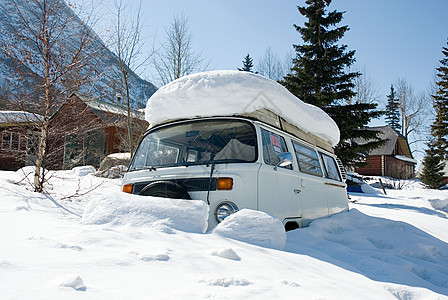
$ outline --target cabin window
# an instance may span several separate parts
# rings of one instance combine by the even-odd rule
[[[16,132],[5,131],[2,133],[1,148],[1,149],[5,150],[16,151],[20,150],[20,134]]]
[[[299,166],[301,172],[317,176],[321,176],[323,175],[317,152],[313,149],[309,147],[293,142],[295,153]]]
[[[400,154],[399,150],[399,146],[398,141],[395,145],[393,154],[395,155],[399,155]]]
[[[330,156],[325,154],[321,153],[321,157],[324,164],[325,172],[325,177],[331,179],[339,181],[341,181],[340,175],[339,174],[337,165],[333,157]]]
[[[37,152],[40,142],[40,134],[36,132],[34,132],[30,130],[27,134],[26,149],[27,154],[32,155],[37,154]]]
[[[280,161],[279,154],[283,153],[288,151],[286,145],[285,141],[283,137],[275,133],[268,131],[264,129],[261,129],[262,137],[263,154],[264,162],[269,165],[277,165]],[[292,165],[289,165],[284,168],[292,169]]]

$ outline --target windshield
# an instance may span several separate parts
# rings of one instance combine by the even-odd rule
[[[207,120],[193,121],[160,128],[149,132],[142,140],[135,154],[130,167],[130,171],[154,167],[162,167],[183,165],[217,163],[244,162],[253,162],[257,159],[256,134],[254,126],[250,123],[242,120],[224,119],[220,120]]]

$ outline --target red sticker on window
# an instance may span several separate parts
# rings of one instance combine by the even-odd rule
[[[276,147],[281,147],[280,142],[280,138],[277,136],[271,134],[270,136],[271,144]]]

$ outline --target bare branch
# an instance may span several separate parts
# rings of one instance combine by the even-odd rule
[[[176,79],[194,72],[205,70],[208,66],[208,62],[204,64],[204,60],[201,56],[201,53],[197,54],[192,52],[192,47],[193,37],[189,30],[188,19],[182,14],[174,17],[172,22],[169,27],[165,29],[165,40],[161,45],[160,49],[156,50],[156,54],[153,58],[152,63],[157,73],[162,84],[165,84]]]

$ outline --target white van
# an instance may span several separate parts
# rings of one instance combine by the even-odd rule
[[[215,226],[229,215],[244,208],[263,211],[282,220],[286,230],[290,230],[308,225],[312,220],[348,210],[348,200],[342,170],[334,154],[331,143],[317,134],[307,132],[272,111],[269,104],[262,108],[257,107],[229,116],[196,116],[178,120],[166,120],[150,128],[141,141],[133,157],[128,171],[124,176],[122,186],[124,192],[148,196],[202,200],[210,206],[209,229]],[[160,91],[163,97],[159,94],[155,96],[153,105],[166,103],[167,92]],[[237,70],[238,74],[225,74],[241,82],[240,73],[245,73]],[[208,84],[206,92],[213,96],[213,90]],[[214,74],[209,72],[205,75],[210,79]],[[267,85],[278,84],[268,80]],[[266,84],[263,78],[260,83],[253,85]],[[177,87],[182,93],[183,84]],[[252,82],[254,78],[247,78],[243,78]],[[159,112],[167,110],[159,107]],[[157,102],[158,97],[165,100]],[[223,84],[217,81],[221,89]],[[195,108],[195,113],[202,108]]]

